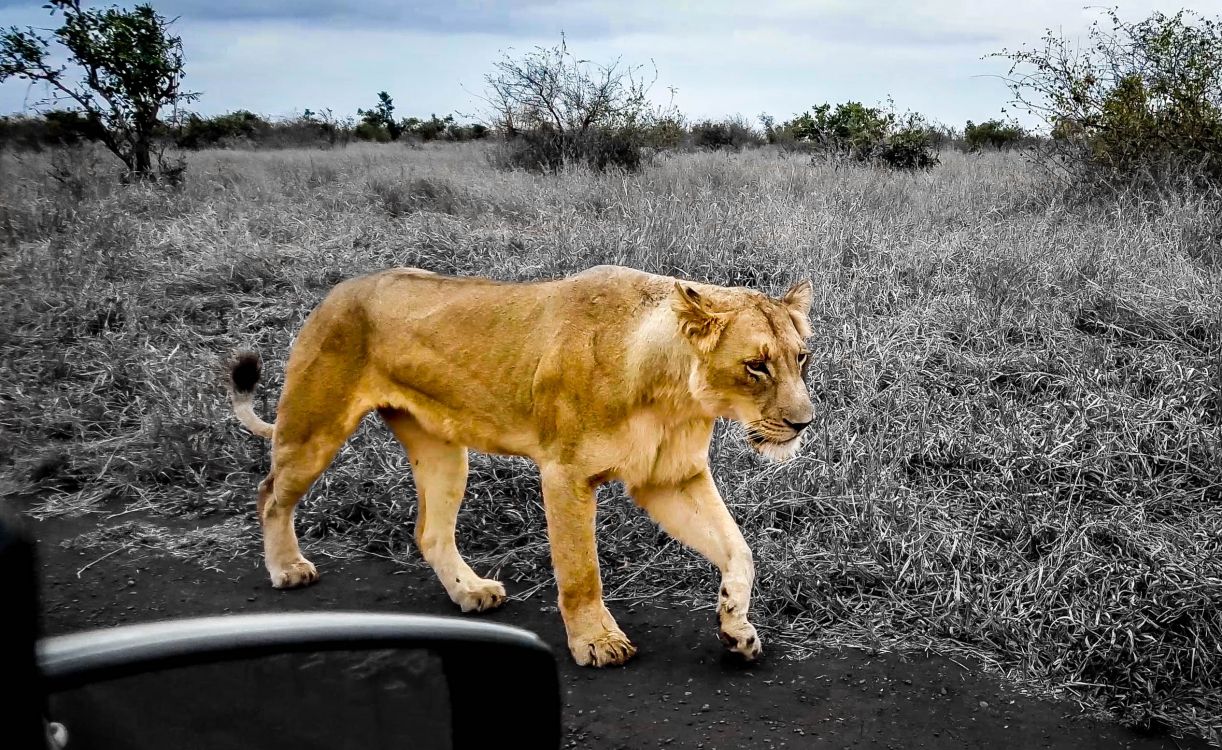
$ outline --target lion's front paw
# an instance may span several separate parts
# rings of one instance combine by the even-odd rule
[[[636,648],[622,631],[617,629],[603,632],[592,638],[578,638],[570,639],[569,646],[577,665],[603,667],[623,664],[635,655]]]
[[[719,630],[719,637],[724,646],[730,651],[738,654],[747,661],[757,661],[763,654],[762,644],[755,629],[749,622],[741,621],[733,624],[722,624]]]
[[[506,600],[506,592],[503,585],[498,581],[487,579],[477,579],[473,584],[461,585],[451,594],[451,598],[461,609],[464,613],[471,612],[484,612],[501,606]]]
[[[320,577],[318,572],[314,565],[307,560],[301,559],[287,565],[271,569],[271,579],[273,587],[279,589],[286,589],[303,587],[315,583]]]

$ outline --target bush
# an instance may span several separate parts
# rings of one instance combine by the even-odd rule
[[[380,91],[378,95],[378,103],[373,109],[367,110],[358,109],[357,113],[362,119],[362,125],[369,126],[362,131],[373,136],[366,139],[383,142],[381,136],[375,135],[380,132],[384,132],[387,140],[398,140],[403,131],[403,126],[394,119],[394,107],[393,100],[386,91]]]
[[[682,145],[688,136],[688,128],[682,115],[677,112],[669,112],[664,115],[655,117],[639,128],[639,136],[644,147],[661,150],[678,148]]]
[[[890,126],[888,115],[878,108],[867,107],[860,103],[851,101],[837,105],[834,109],[827,103],[813,107],[811,112],[803,113],[783,126],[796,141],[808,143],[819,149],[836,155],[868,160],[874,148],[884,141]]]
[[[833,158],[878,164],[897,169],[928,169],[938,164],[934,143],[936,130],[918,114],[910,113],[904,115],[850,101],[833,107],[828,104],[819,105],[778,127],[766,116],[762,117],[769,141],[787,147],[801,147],[828,155]]]
[[[1046,147],[1047,164],[1066,171],[1071,179],[1093,182],[1103,180],[1161,186],[1186,179],[1199,185],[1222,185],[1222,26],[1217,18],[1209,19],[1187,10],[1169,16],[1158,12],[1137,23],[1123,21],[1114,10],[1106,10],[1110,30],[1094,24],[1089,31],[1091,44],[1081,45],[1048,32],[1042,40],[1042,48],[997,54],[1012,61],[1010,85],[1016,104],[1047,121],[1053,137]]]
[[[39,117],[32,117],[24,115],[0,116],[0,148],[27,151],[40,151],[46,144],[45,138],[47,130],[45,120]]]
[[[692,124],[689,137],[691,145],[697,148],[740,150],[747,146],[758,146],[764,144],[764,139],[746,123],[739,119],[726,119],[718,121],[707,120]]]
[[[380,143],[388,143],[393,139],[385,126],[366,122],[361,122],[355,128],[354,135],[358,140],[372,141]]]
[[[270,124],[258,115],[245,110],[239,110],[234,112],[207,118],[194,114],[188,114],[182,122],[176,138],[177,145],[183,148],[194,149],[224,145],[230,145],[242,141],[257,142],[270,128]]]
[[[450,128],[455,125],[453,115],[447,115],[443,118],[439,118],[433,113],[428,121],[413,117],[405,119],[402,124],[402,130],[425,141],[431,141],[446,137]]]
[[[181,119],[173,137],[180,148],[194,149],[242,146],[268,148],[280,148],[345,145],[350,138],[352,131],[351,123],[336,122],[328,109],[319,114],[307,109],[301,116],[277,121],[269,120],[248,111],[241,110],[208,118],[190,113]]]
[[[945,148],[952,146],[959,139],[960,135],[956,128],[952,126],[934,122],[926,126],[926,130],[930,147],[935,151],[939,152]]]
[[[337,145],[346,147],[352,138],[354,127],[352,119],[338,120],[329,108],[315,112],[307,108],[301,116],[273,125],[273,145],[290,144],[298,146],[308,145],[312,143],[332,147]]]
[[[484,139],[492,132],[487,126],[480,123],[464,124],[457,123],[453,115],[449,114],[440,119],[436,114],[432,114],[428,120],[424,120],[414,117],[405,118],[400,125],[402,132],[407,135],[423,141],[445,140],[459,142]]]
[[[581,132],[557,132],[542,127],[531,131],[521,132],[505,141],[501,149],[492,156],[494,166],[511,169],[516,168],[542,172],[556,172],[573,165],[582,165],[600,172],[612,167],[635,172],[641,165],[641,138],[638,132],[627,129],[594,128]]]
[[[0,117],[0,146],[22,150],[41,151],[44,147],[73,145],[87,141],[100,141],[105,131],[100,123],[89,118],[85,113],[74,110],[51,110],[36,116],[19,115]]]
[[[906,170],[928,170],[939,163],[933,141],[935,130],[928,126],[915,115],[909,115],[906,122],[885,137],[881,145],[877,146],[874,152],[875,159],[893,169]]]
[[[447,127],[446,133],[447,137],[451,140],[460,142],[474,140],[481,140],[487,138],[491,132],[487,126],[481,123],[475,123],[464,125],[460,125],[452,123]]]
[[[991,148],[995,150],[1005,150],[1019,144],[1025,135],[1024,130],[1015,123],[1006,123],[996,119],[991,119],[978,125],[969,120],[966,124],[964,131],[964,140],[970,152],[977,152],[986,148]]]

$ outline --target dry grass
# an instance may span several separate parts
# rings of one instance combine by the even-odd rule
[[[717,478],[758,559],[758,616],[771,635],[806,649],[829,643],[967,651],[1023,682],[1061,689],[1132,724],[1160,723],[1222,742],[1222,218],[1203,197],[1082,207],[1066,202],[1016,156],[944,156],[943,166],[924,176],[817,166],[764,151],[663,157],[637,176],[575,172],[555,178],[493,171],[478,146],[408,149],[366,146],[333,152],[195,153],[181,189],[120,188],[96,154],[61,155],[54,179],[45,159],[0,154],[0,331],[5,367],[0,378],[0,466],[8,492],[40,492],[36,514],[146,510],[168,516],[212,516],[226,524],[180,542],[139,523],[118,527],[108,540],[257,564],[250,533],[255,484],[266,469],[266,445],[238,428],[225,401],[218,360],[236,347],[256,347],[269,363],[262,412],[270,417],[290,339],[311,307],[341,278],[395,264],[516,279],[556,276],[605,262],[776,291],[808,273],[816,285],[813,383],[822,408],[806,453],[785,465],[764,465],[743,447],[733,428],[719,430],[714,452]],[[353,549],[419,564],[409,537],[415,501],[405,460],[384,427],[365,424],[303,504],[298,522],[307,551]],[[526,461],[475,457],[459,542],[477,569],[524,581],[552,596],[537,474]],[[614,487],[602,491],[601,553],[608,595],[620,603],[662,595],[712,608],[715,586],[711,567],[666,539]]]

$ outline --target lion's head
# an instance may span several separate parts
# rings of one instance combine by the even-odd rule
[[[779,301],[749,290],[715,289],[703,294],[683,283],[677,283],[673,305],[684,336],[693,344],[699,364],[692,373],[692,390],[712,413],[741,422],[746,428],[748,442],[758,452],[777,461],[791,457],[798,450],[802,430],[813,421],[813,405],[804,380],[810,354],[804,342],[811,334],[808,316],[812,300],[812,286],[808,280],[797,283]]]

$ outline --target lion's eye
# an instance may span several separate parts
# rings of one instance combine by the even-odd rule
[[[809,357],[809,353],[805,352],[800,352],[797,356],[797,363],[800,368],[805,366]]]
[[[769,376],[766,361],[750,361],[744,363],[747,373],[758,379],[764,378]]]

